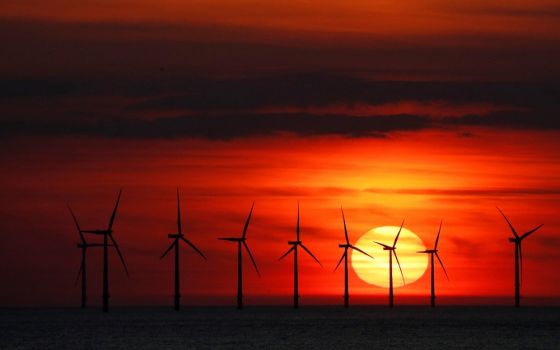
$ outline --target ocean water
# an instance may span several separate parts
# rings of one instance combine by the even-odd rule
[[[348,308],[330,307],[303,307],[297,310],[286,307],[248,307],[241,311],[228,307],[186,307],[179,312],[166,308],[113,308],[110,313],[104,314],[97,308],[81,309],[22,309],[6,308],[0,310],[0,349],[291,349],[528,349],[560,349],[560,307],[528,307],[517,309],[510,307],[441,307],[434,309],[426,307],[398,306],[394,308],[359,306]]]

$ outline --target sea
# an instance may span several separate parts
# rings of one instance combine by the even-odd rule
[[[543,306],[515,308],[507,306],[445,306],[433,308],[422,306],[397,306],[392,309],[384,306],[355,306],[348,309],[332,306],[306,306],[296,310],[289,307],[252,306],[239,311],[233,307],[184,307],[179,313],[168,307],[114,307],[106,314],[96,307],[83,310],[75,308],[0,308],[0,349],[252,349],[517,349],[560,349],[560,308]]]

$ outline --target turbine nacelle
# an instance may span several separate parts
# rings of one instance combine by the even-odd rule
[[[339,248],[352,248],[352,245],[348,244],[339,244],[339,246],[338,244]]]
[[[298,241],[288,241],[288,244],[293,245],[301,245],[302,243],[302,241],[300,240],[296,240]]]
[[[168,234],[168,238],[180,239],[180,238],[184,237],[184,234],[180,234],[181,233],[177,234]]]
[[[438,250],[436,249],[427,249],[429,250],[419,251],[417,253],[437,254]]]
[[[521,239],[519,238],[514,237],[510,237],[509,239],[508,237],[508,241],[512,243],[516,243],[521,242]]]
[[[375,243],[384,248],[382,249],[385,250],[394,250],[397,248],[394,246],[390,246],[380,242],[374,241],[373,242]]]

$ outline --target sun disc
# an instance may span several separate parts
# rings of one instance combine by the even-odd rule
[[[381,287],[389,288],[389,252],[382,249],[384,248],[373,242],[376,241],[391,246],[400,227],[394,226],[384,226],[372,229],[363,234],[354,245],[376,258],[372,259],[355,250],[352,251],[351,258],[351,266],[361,280],[367,283]],[[400,287],[414,282],[420,278],[425,272],[428,266],[428,259],[427,254],[420,254],[416,252],[426,249],[421,239],[413,232],[403,227],[402,231],[397,244],[396,252],[403,271],[405,281],[404,284],[395,258],[393,256],[393,281],[394,287]]]

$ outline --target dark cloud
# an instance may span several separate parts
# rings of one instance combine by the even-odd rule
[[[336,135],[346,137],[383,137],[392,132],[420,130],[430,128],[456,128],[460,132],[469,132],[463,128],[478,127],[506,129],[560,130],[559,108],[560,84],[552,83],[411,82],[371,81],[347,76],[315,73],[311,74],[268,76],[250,78],[212,79],[195,78],[172,81],[165,84],[139,81],[65,80],[61,79],[29,80],[5,80],[0,82],[0,95],[4,102],[17,101],[12,112],[6,107],[0,133],[5,137],[13,135],[83,135],[114,138],[200,138],[222,140],[246,137],[288,134],[303,136]],[[398,114],[394,115],[362,115],[295,113],[263,113],[258,110],[263,108],[300,107],[367,104],[376,105],[412,100],[422,102],[443,101],[449,105],[492,104],[516,107],[521,110],[502,111],[436,119],[423,115]],[[91,101],[106,95],[113,96],[116,104],[114,109]],[[175,110],[179,116],[162,118],[156,114]],[[155,113],[156,117],[146,118],[147,113]],[[125,101],[132,99],[144,101],[131,103]],[[39,105],[43,106],[38,110],[33,108]]]
[[[467,126],[478,126],[490,128],[505,129],[519,129],[542,130],[556,130],[560,129],[560,118],[557,116],[560,109],[548,109],[543,107],[527,112],[523,112],[509,111],[505,112],[501,111],[494,112],[487,115],[467,115],[456,119],[450,118],[445,121],[448,125]]]
[[[17,97],[19,98],[24,97],[46,98],[58,96],[62,96],[79,93],[80,91],[80,86],[79,82],[67,81],[51,79],[31,79],[25,80],[5,79],[0,81],[0,98],[7,99]]]
[[[257,136],[266,136],[282,134],[290,134],[304,136],[338,135],[348,137],[383,137],[387,133],[400,130],[418,130],[429,126],[429,120],[423,117],[408,115],[399,115],[368,117],[358,117],[342,115],[327,115],[321,116],[301,114],[293,115],[267,114],[269,115],[249,115],[193,116],[148,120],[113,119],[92,123],[46,122],[33,121],[29,122],[2,122],[0,134],[5,136],[26,134],[39,135],[81,135],[114,138],[200,138],[220,140]]]
[[[465,104],[482,103],[497,104],[521,107],[533,107],[544,108],[557,107],[560,96],[560,83],[552,82],[526,83],[516,82],[431,82],[373,81],[342,75],[320,74],[308,74],[288,75],[226,80],[199,80],[186,82],[182,87],[187,93],[181,93],[180,87],[175,95],[152,99],[130,106],[133,110],[158,110],[179,109],[196,110],[247,109],[271,106],[317,106],[337,104],[374,104],[393,103],[401,101],[445,101],[452,104]]]
[[[47,76],[52,77],[85,77],[89,79],[103,77],[157,77],[161,72],[159,67],[164,67],[164,77],[215,76],[252,76],[268,72],[299,72],[313,70],[328,72],[350,72],[378,77],[390,77],[394,79],[468,79],[499,80],[560,79],[560,48],[557,34],[542,35],[540,31],[466,31],[457,33],[446,31],[430,34],[365,33],[331,30],[324,32],[280,30],[240,26],[155,23],[106,21],[94,22],[19,21],[3,18],[0,22],[0,40],[6,43],[0,56],[0,76],[13,77]]]
[[[374,105],[404,101],[414,101],[425,102],[442,101],[458,105],[482,103],[532,108],[543,110],[559,107],[560,93],[560,82],[493,82],[433,81],[375,81],[348,75],[316,72],[312,73],[284,74],[222,79],[195,77],[169,77],[165,79],[155,78],[151,79],[139,78],[89,79],[77,78],[72,80],[59,78],[19,80],[11,79],[0,80],[0,97],[6,98],[21,97],[43,97],[62,96],[71,94],[75,96],[120,96],[142,98],[142,101],[129,104],[125,108],[134,111],[157,110],[179,110],[198,111],[221,110],[248,110],[256,108],[284,106],[303,107],[339,104],[349,105],[358,104],[370,104]]]

